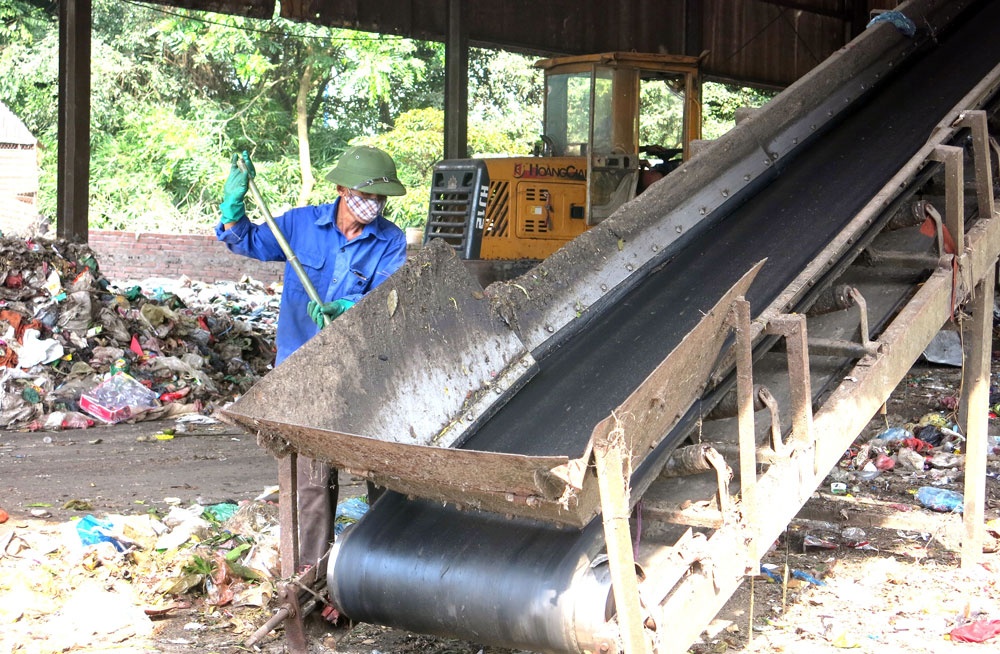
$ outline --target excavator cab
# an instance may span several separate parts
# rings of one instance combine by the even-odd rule
[[[687,157],[690,141],[700,137],[700,86],[697,57],[616,52],[592,55],[544,59],[535,64],[545,71],[544,130],[532,156],[524,156],[442,161],[434,169],[425,241],[441,237],[454,246],[464,259],[537,262],[609,215]]]

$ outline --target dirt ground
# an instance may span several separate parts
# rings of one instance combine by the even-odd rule
[[[286,649],[279,629],[250,651],[242,644],[272,613],[266,606],[213,606],[202,592],[191,592],[153,608],[134,571],[105,559],[103,566],[66,545],[67,526],[83,515],[166,513],[172,506],[253,500],[277,482],[277,464],[252,438],[225,424],[190,424],[180,429],[171,421],[57,432],[0,432],[0,507],[11,515],[0,527],[0,625],[0,652],[222,652],[255,651],[276,654]],[[892,471],[865,482],[847,474],[847,494],[834,495],[828,479],[762,561],[779,582],[764,574],[745,582],[690,652],[832,652],[844,649],[933,653],[978,646],[948,641],[951,630],[968,622],[1000,620],[1000,560],[990,537],[982,563],[967,570],[959,567],[961,516],[921,509],[913,492],[942,474]],[[332,632],[317,620],[309,620],[310,651],[355,654],[512,654],[509,650],[367,625]],[[889,401],[887,416],[874,419],[858,447],[886,428],[916,421],[931,411],[946,415],[960,380],[957,369],[918,365]],[[987,486],[987,521],[996,519],[1000,505],[999,463],[991,460]],[[944,487],[961,490],[962,473],[946,470]],[[355,479],[344,479],[346,497],[364,492]],[[991,418],[991,433],[1000,432],[998,421]]]

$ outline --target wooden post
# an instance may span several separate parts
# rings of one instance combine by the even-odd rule
[[[964,494],[964,535],[961,552],[961,568],[967,569],[978,565],[982,558],[982,546],[984,533],[984,513],[988,436],[988,420],[995,268],[995,263],[994,268],[977,286],[972,308],[972,330],[970,347],[963,371],[963,396],[961,402],[964,412],[964,426],[967,439],[966,448]]]
[[[613,592],[624,650],[625,654],[650,654],[651,650],[644,629],[629,522],[629,493],[626,483],[629,476],[624,466],[629,456],[622,438],[616,438],[621,432],[619,427],[607,438],[602,438],[595,444],[594,451],[602,510],[602,516]]]

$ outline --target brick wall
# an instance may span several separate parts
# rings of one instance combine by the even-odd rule
[[[284,262],[262,262],[230,253],[214,234],[161,234],[90,230],[89,245],[96,252],[102,273],[111,281],[139,280],[151,277],[179,277],[183,275],[195,280],[206,282],[225,280],[237,280],[246,275],[266,284],[282,281]]]

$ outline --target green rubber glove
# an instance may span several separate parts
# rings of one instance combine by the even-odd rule
[[[223,191],[223,200],[220,206],[223,223],[228,224],[235,223],[246,214],[244,200],[249,188],[249,180],[255,176],[255,169],[247,151],[243,151],[241,155],[234,154],[231,161],[231,170],[228,178],[225,183]],[[238,161],[241,156],[246,168],[246,173],[238,167]]]
[[[325,315],[331,321],[337,318],[348,309],[352,307],[355,303],[349,300],[343,299],[338,299],[328,303],[318,304],[313,301],[309,301],[307,305],[307,311],[314,322],[321,328],[326,325]]]

